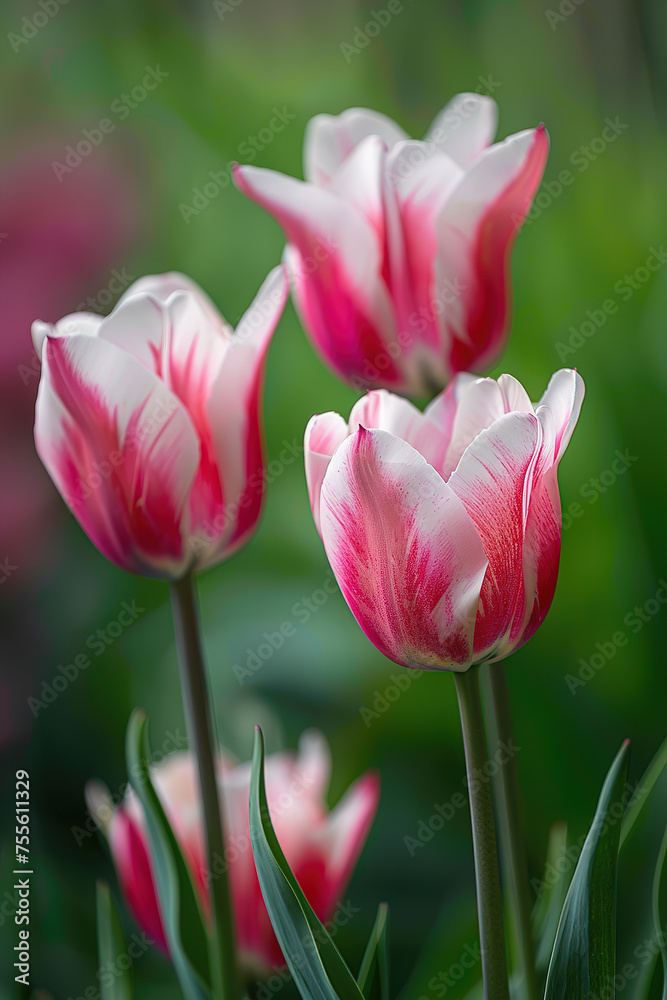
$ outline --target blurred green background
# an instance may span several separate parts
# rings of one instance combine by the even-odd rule
[[[71,0],[30,30],[38,0],[8,1],[1,13],[2,177],[32,157],[34,171],[23,211],[31,226],[43,200],[68,198],[72,226],[92,226],[76,289],[63,291],[57,237],[46,254],[21,246],[21,220],[0,218],[0,290],[17,292],[12,253],[28,258],[19,311],[0,319],[3,350],[12,359],[3,375],[5,437],[31,453],[29,419],[37,384],[28,332],[45,282],[58,280],[64,314],[89,295],[106,312],[114,270],[132,276],[175,269],[193,276],[235,324],[283,249],[279,226],[232,187],[227,166],[236,159],[269,166],[300,177],[303,129],[312,115],[362,105],[385,112],[418,137],[453,93],[490,90],[500,107],[499,138],[544,120],[553,142],[543,187],[513,254],[515,325],[499,369],[517,375],[535,399],[562,364],[579,368],[588,386],[583,414],[559,474],[564,509],[577,502],[582,516],[566,519],[560,579],[553,607],[540,632],[508,662],[527,819],[531,876],[540,878],[551,822],[567,819],[574,842],[587,830],[605,771],[624,736],[633,739],[631,777],[636,781],[667,732],[667,607],[646,614],[639,630],[625,617],[654,597],[667,572],[665,432],[667,427],[666,265],[649,272],[644,263],[665,241],[667,8],[658,0],[547,0],[408,0],[377,37],[351,55],[347,48],[383,3],[238,0],[234,3]],[[422,948],[444,918],[465,943],[474,886],[468,809],[464,809],[412,855],[404,841],[462,786],[464,767],[454,687],[447,673],[424,676],[367,726],[361,715],[402,671],[381,657],[364,637],[338,593],[307,617],[293,607],[321,587],[330,571],[311,519],[300,454],[273,477],[260,530],[245,550],[199,580],[222,741],[241,757],[249,757],[253,723],[265,725],[270,749],[295,746],[299,733],[311,724],[323,728],[334,748],[332,803],[367,766],[381,770],[383,793],[379,815],[346,897],[361,911],[336,938],[356,968],[379,900],[390,902],[394,988],[406,982]],[[1,583],[3,671],[0,692],[4,844],[0,860],[0,996],[14,997],[11,830],[14,770],[27,768],[32,787],[32,983],[58,1000],[79,997],[96,982],[95,877],[114,878],[101,842],[85,830],[84,782],[96,775],[117,791],[125,780],[123,733],[133,705],[147,709],[156,748],[183,725],[166,586],[117,571],[89,543],[39,468],[23,496],[3,460],[3,493],[33,518],[20,533],[3,521],[2,557],[15,567]],[[289,304],[271,346],[266,379],[265,413],[269,460],[290,443],[298,449],[310,414],[332,408],[346,415],[355,397],[317,360]],[[36,695],[133,599],[143,611],[131,627],[34,718],[26,699]],[[157,65],[166,76],[76,169],[57,180],[52,165]],[[153,952],[135,962],[136,1000],[168,1000],[179,995],[169,965]],[[287,620],[298,632],[242,685],[231,668]],[[621,629],[629,639],[587,683],[575,688],[567,680]],[[425,984],[445,960],[436,954],[410,996],[434,997]],[[276,108],[291,118],[283,131],[266,134]],[[195,195],[217,174],[217,192],[205,206]],[[123,228],[111,242],[97,216]],[[608,118],[616,123],[617,138],[600,142]],[[602,324],[587,337],[588,309]],[[630,456],[622,473],[614,463],[617,450]],[[96,188],[91,177],[104,167],[104,183]],[[602,304],[611,299],[619,308],[607,316]]]

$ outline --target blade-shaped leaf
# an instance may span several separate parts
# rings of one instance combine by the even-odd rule
[[[549,833],[544,877],[539,887],[538,897],[533,913],[533,924],[534,936],[537,943],[536,956],[536,967],[542,973],[546,972],[552,952],[558,925],[569,885],[573,867],[567,856],[567,826],[563,823],[555,823]]]
[[[144,811],[154,873],[162,918],[171,958],[185,1000],[211,1000],[208,955],[208,936],[188,868],[150,778],[148,763],[149,752],[145,713],[135,709],[130,719],[127,734],[127,765],[132,787],[140,801]]]
[[[100,969],[113,970],[112,977],[100,976],[100,992],[101,1000],[132,1000],[132,990],[129,970],[124,963],[120,963],[118,959],[127,954],[126,945],[118,916],[112,900],[108,884],[100,880],[97,884],[96,899],[98,948]]]
[[[366,1000],[389,1000],[389,968],[387,939],[388,921],[388,905],[384,903],[379,906],[376,919],[362,962],[357,982]]]
[[[667,853],[667,831],[666,829],[662,842],[654,875],[653,892],[653,909],[654,929],[662,960],[663,974],[663,985],[662,1000],[667,1000],[667,944],[661,914],[661,898],[663,894],[662,883],[665,860]]]
[[[624,818],[619,855],[619,911],[623,919],[619,921],[617,951],[619,972],[624,975],[624,1000],[644,1000],[648,995],[665,929],[654,928],[655,892],[661,893],[662,906],[667,905],[667,885],[660,883],[663,863],[661,857],[662,845],[667,823],[667,741],[665,739],[633,793]]]
[[[257,726],[253,754],[249,814],[251,839],[255,864],[262,893],[274,930],[295,983],[303,1000],[364,1000],[356,981],[332,940],[312,909],[288,865],[271,824],[264,779],[264,741],[261,729]]]
[[[584,845],[562,911],[547,977],[545,1000],[586,1000],[595,997],[612,996],[615,971],[616,871],[630,742],[626,740],[614,761],[605,780],[594,819]]]

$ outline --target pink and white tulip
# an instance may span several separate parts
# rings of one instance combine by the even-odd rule
[[[543,126],[520,132],[492,145],[498,110],[492,98],[460,93],[439,113],[423,141],[413,140],[388,117],[365,109],[351,109],[337,116],[317,115],[305,131],[304,182],[267,169],[236,165],[234,175],[238,188],[277,219],[289,243],[285,255],[292,273],[293,293],[304,327],[324,360],[340,377],[358,387],[386,387],[407,395],[425,395],[443,387],[459,371],[488,369],[502,351],[511,320],[510,254],[514,239],[540,183],[548,152],[548,136]]]
[[[280,752],[266,758],[266,788],[272,822],[288,863],[320,920],[329,920],[343,893],[368,834],[379,800],[379,779],[371,771],[356,781],[330,813],[324,801],[330,778],[331,762],[328,746],[321,733],[311,730],[302,735],[298,753]],[[249,830],[250,761],[236,765],[222,754],[218,762],[218,784],[224,807],[226,827],[225,860],[228,866],[240,962],[246,976],[262,976],[285,964],[264,903],[254,865]],[[166,954],[168,950],[151,869],[150,852],[141,805],[131,791],[115,810],[105,787],[92,782],[85,791],[91,813],[107,836],[123,894],[139,925]],[[205,914],[210,908],[203,826],[195,759],[189,752],[172,754],[152,770],[152,779],[192,875]]]
[[[313,515],[338,583],[360,627],[383,654],[406,667],[463,671],[476,662],[500,660],[524,644],[542,623],[551,604],[557,580],[561,539],[561,512],[556,470],[577,422],[584,393],[584,382],[574,370],[557,371],[536,407],[519,382],[505,374],[496,381],[462,373],[422,413],[408,401],[383,390],[370,392],[355,404],[348,424],[336,412],[314,416],[307,427],[305,441],[306,473]]]
[[[34,343],[43,363],[36,408],[35,439],[38,453],[64,499],[94,544],[117,565],[136,573],[172,579],[226,559],[249,538],[259,519],[264,489],[261,406],[264,365],[267,349],[287,296],[287,280],[282,267],[271,272],[234,333],[205,294],[190,278],[174,273],[142,278],[130,287],[107,318],[87,313],[74,313],[55,324],[33,323]]]

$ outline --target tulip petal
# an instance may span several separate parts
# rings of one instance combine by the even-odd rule
[[[385,154],[385,148],[378,136],[370,136],[360,142],[345,160],[327,188],[330,193],[356,208],[360,215],[365,216],[377,234],[379,245],[383,244],[385,237],[385,227],[383,197],[383,178]]]
[[[326,821],[317,834],[316,843],[325,860],[325,871],[319,887],[319,898],[313,901],[311,893],[308,897],[316,913],[324,919],[331,914],[336,903],[340,901],[351,876],[368,835],[379,804],[380,794],[380,782],[377,774],[370,772],[358,779],[348,790],[328,816]]]
[[[405,441],[423,456],[429,464],[438,469],[437,460],[442,453],[446,443],[439,427],[431,421],[413,404],[409,400],[385,390],[374,390],[359,399],[352,408],[349,420],[349,433],[354,434],[359,427],[383,430]]]
[[[266,355],[270,341],[285,305],[289,289],[284,267],[278,266],[269,273],[228,344],[224,358],[208,399],[208,417],[212,431],[213,448],[221,481],[225,486],[224,508],[214,521],[197,526],[211,544],[200,566],[210,565],[218,560],[223,549],[227,558],[247,540],[257,524],[263,500],[265,481],[263,470],[263,430],[261,416],[261,396]]]
[[[409,445],[384,431],[360,429],[337,449],[323,483],[321,501],[321,524],[324,546],[341,589],[355,617],[371,641],[388,657],[406,666],[429,669],[466,669],[470,662],[475,615],[480,588],[487,564],[480,538],[462,503],[431,466]]]
[[[37,356],[41,358],[45,341],[48,336],[61,337],[77,334],[97,336],[104,318],[97,314],[80,312],[71,314],[62,319],[55,324],[47,323],[37,320],[32,323],[31,331],[33,344]]]
[[[167,325],[167,317],[163,306],[159,301],[148,295],[135,295],[120,301],[110,315],[103,320],[98,331],[99,338],[115,345],[128,354],[135,358],[150,371],[161,377],[162,359],[162,347]]]
[[[524,592],[523,569],[524,538],[534,465],[541,441],[540,423],[533,413],[509,413],[497,419],[490,428],[481,432],[466,450],[448,483],[463,503],[481,538],[489,562],[481,592],[474,637],[474,659],[497,659],[507,654],[524,619]]]
[[[425,138],[425,142],[434,144],[462,167],[466,167],[492,142],[497,127],[498,111],[496,103],[491,97],[472,93],[461,93],[450,100],[434,120]]]
[[[451,194],[461,181],[464,172],[451,158],[426,143],[411,140],[397,144],[387,156],[387,180],[385,194],[388,266],[385,272],[397,312],[400,332],[429,349],[427,363],[421,362],[430,373],[434,384],[446,381],[449,373],[443,366],[446,358],[441,346],[439,314],[445,304],[450,304],[451,289],[435,287],[435,263],[438,247],[436,220]],[[423,375],[415,373],[421,383]]]
[[[348,435],[348,425],[339,414],[332,412],[312,416],[307,426],[304,440],[305,472],[312,514],[318,533],[320,533],[320,496],[322,483],[332,457],[337,447]]]
[[[109,845],[122,892],[140,928],[151,938],[153,943],[167,956],[169,951],[163,928],[148,851],[144,837],[138,825],[121,805],[114,814],[109,827]]]
[[[443,334],[452,338],[450,365],[452,371],[486,367],[495,358],[505,338],[509,321],[511,300],[510,253],[514,240],[542,177],[548,151],[548,137],[544,127],[518,133],[484,151],[474,162],[444,208],[437,223],[439,247],[436,269],[436,283],[448,281],[460,289],[464,310],[462,318],[454,313],[444,317]]]
[[[186,292],[191,294],[195,297],[206,314],[208,321],[214,328],[224,326],[231,333],[231,329],[223,320],[217,308],[210,298],[197,283],[187,276],[179,272],[166,272],[161,274],[144,276],[135,281],[124,293],[118,301],[116,308],[127,300],[139,295],[148,295],[165,305],[172,295],[178,292]]]
[[[557,463],[566,449],[578,420],[585,392],[585,388],[583,380],[576,370],[566,369],[561,369],[553,375],[545,392],[536,408],[539,413],[539,407],[548,407],[553,414],[553,462]]]
[[[234,178],[239,189],[276,218],[291,246],[290,262],[295,298],[304,325],[317,349],[328,363],[344,378],[368,382],[368,359],[381,359],[383,366],[382,377],[385,382],[399,381],[400,376],[387,350],[387,343],[394,338],[394,322],[387,291],[380,277],[383,249],[373,226],[356,208],[329,192],[267,169],[235,166]]]
[[[351,108],[339,115],[320,114],[311,119],[307,125],[304,140],[304,178],[321,187],[328,183],[341,165],[359,143],[369,136],[378,136],[388,150],[397,142],[408,137],[406,133],[388,117],[380,113],[361,108]]]
[[[50,475],[89,537],[105,555],[122,567],[138,573],[170,576],[186,570],[187,560],[181,530],[184,506],[199,460],[199,445],[191,420],[176,397],[140,363],[104,339],[81,335],[47,338],[43,353],[43,370],[36,407],[35,437],[38,452]]]

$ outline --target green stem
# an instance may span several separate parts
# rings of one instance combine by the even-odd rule
[[[503,744],[506,749],[506,758],[495,779],[496,801],[498,811],[500,851],[507,883],[511,887],[510,910],[520,971],[524,1000],[538,1000],[539,994],[535,966],[535,949],[532,931],[531,912],[532,908],[519,781],[509,690],[504,662],[498,662],[489,666],[485,693],[491,738],[499,745]]]
[[[194,578],[190,574],[170,585],[182,690],[188,735],[196,755],[203,808],[209,882],[211,895],[213,926],[210,954],[211,968],[215,997],[221,1000],[233,1000],[241,995],[236,960],[234,924],[227,867],[224,861],[224,838],[222,814],[216,779],[215,762],[217,743],[201,643],[198,604]]]
[[[454,674],[459,705],[465,753],[472,823],[483,983],[485,1000],[509,1000],[509,990],[504,937],[503,912],[491,786],[488,780],[488,751],[485,736],[479,682],[479,665],[474,665],[466,671]]]

